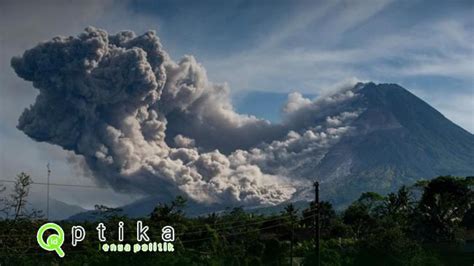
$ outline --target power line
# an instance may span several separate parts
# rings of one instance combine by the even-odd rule
[[[276,224],[264,227],[256,228],[258,229],[253,229],[250,231],[255,232],[256,232],[277,227],[284,225],[284,223],[282,222]],[[194,239],[181,241],[179,242],[183,243],[188,243],[200,241],[207,240],[214,238],[215,237],[207,237],[205,238],[198,239]],[[234,233],[226,234],[224,236],[231,236],[243,234],[250,233],[247,231],[243,232],[238,232]],[[221,237],[222,236],[224,235],[218,233]]]
[[[224,230],[240,228],[245,227],[249,225],[253,225],[261,223],[269,222],[270,221],[281,220],[286,218],[290,216],[291,215],[283,215],[278,217],[277,217],[260,221],[250,222],[252,223],[246,223],[234,226],[230,226],[225,228],[218,228],[214,230],[217,231],[224,231]],[[203,232],[200,229],[199,231],[195,231],[187,232],[181,234],[177,234],[177,236],[188,235],[199,233]],[[227,224],[231,224],[234,222],[230,222],[228,223],[224,223]],[[204,228],[207,225],[203,225]]]
[[[209,224],[215,227],[215,232],[220,232],[231,229],[236,229],[245,227],[250,225],[254,225],[267,222],[279,220],[282,220],[291,216],[293,215],[289,214],[286,214],[284,215],[278,216],[267,219],[264,219],[260,221],[256,221],[243,224],[239,224],[234,226],[226,226],[236,222],[225,222],[218,224]],[[203,231],[191,231],[189,232],[185,232],[180,234],[176,234],[176,236],[190,236],[194,234],[200,233]],[[26,236],[30,237],[29,235],[25,234],[10,234],[6,235],[0,235],[0,237],[3,236]],[[207,225],[200,225],[195,227],[191,227],[189,228],[194,228],[203,227],[204,230]],[[308,219],[314,216],[314,214],[304,218],[304,219]],[[225,227],[220,227],[218,226],[222,226],[225,225]]]
[[[85,185],[67,184],[53,183],[49,183],[50,186],[55,186],[72,187],[91,188],[106,189],[108,188],[96,186]],[[17,182],[13,180],[10,180],[0,179],[0,182],[15,183]],[[40,182],[33,182],[32,185],[47,185],[48,187],[48,183]]]
[[[274,228],[281,226],[285,224],[284,221],[279,222],[279,223],[267,226],[252,229],[249,231],[229,233],[220,232],[223,230],[217,230],[213,233],[216,233],[221,237],[235,236],[250,233],[254,233],[269,229]],[[189,243],[196,242],[213,239],[215,237],[213,236],[209,237],[207,237],[203,238],[180,241],[179,242],[184,244],[185,243]],[[37,246],[30,244],[18,246],[14,245],[13,247],[18,248],[34,248]],[[88,251],[84,250],[70,250],[72,251],[68,251],[68,253],[85,253]],[[277,220],[274,218],[272,219],[267,219],[263,221],[259,221],[262,222],[266,222],[274,220]],[[189,233],[185,233],[180,235],[175,235],[178,237],[183,236],[188,234]],[[36,255],[37,253],[30,253],[32,255]],[[281,216],[280,219],[284,218],[286,216]],[[27,254],[25,253],[16,253],[19,254]],[[228,229],[233,229],[231,228],[225,228]],[[37,254],[42,254],[44,253],[39,253]],[[249,225],[251,224],[246,224]]]

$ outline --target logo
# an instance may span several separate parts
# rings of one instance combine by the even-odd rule
[[[47,251],[56,251],[56,252],[60,258],[64,257],[65,255],[64,251],[61,248],[64,242],[64,232],[62,228],[58,225],[54,223],[47,223],[40,227],[37,233],[37,241],[40,247]],[[52,234],[48,236],[48,237],[45,243],[43,236],[44,234],[47,230],[53,230],[57,233],[56,234]]]
[[[135,253],[140,252],[174,252],[174,245],[170,242],[175,242],[175,232],[173,226],[164,226],[161,230],[161,238],[162,242],[152,242],[147,234],[150,226],[143,225],[142,221],[136,221],[136,243],[124,242],[124,224],[121,220],[118,224],[118,242],[114,242],[104,243],[100,243],[99,250],[106,252],[131,252]],[[40,227],[37,233],[37,241],[40,247],[47,251],[55,251],[61,259],[66,255],[62,248],[61,248],[65,240],[65,234],[62,228],[58,224],[52,223],[46,223]],[[70,235],[72,247],[76,247],[78,243],[82,242],[86,236],[86,232],[85,228],[79,225],[72,226]],[[98,240],[101,242],[107,242],[107,238],[105,232],[107,229],[103,222],[96,227]],[[47,230],[56,232],[48,235],[45,242],[44,235]]]

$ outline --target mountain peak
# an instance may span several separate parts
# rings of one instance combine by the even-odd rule
[[[366,84],[358,91],[363,95],[368,108],[380,108],[392,113],[403,126],[413,130],[420,126],[432,131],[437,132],[442,135],[449,133],[465,135],[473,135],[452,122],[430,105],[406,89],[397,84],[376,84],[372,82]]]
[[[355,129],[353,134],[347,135],[338,143],[331,148],[315,169],[318,175],[322,177],[333,189],[329,188],[328,198],[338,198],[331,194],[339,194],[343,190],[347,198],[343,199],[339,198],[341,202],[351,200],[363,190],[371,190],[383,193],[401,185],[411,183],[422,178],[431,178],[441,175],[456,175],[465,176],[474,174],[474,136],[449,120],[428,104],[398,84],[377,84],[370,82],[357,84],[353,90],[361,96],[350,105],[351,109],[359,109],[363,110],[355,121],[350,125]]]

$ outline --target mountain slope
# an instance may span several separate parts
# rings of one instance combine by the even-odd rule
[[[148,196],[121,207],[119,207],[118,215],[124,215],[131,218],[137,218],[149,216],[158,205],[164,203],[169,204],[171,200],[165,197],[157,195],[159,196]],[[198,216],[207,214],[213,212],[217,212],[225,210],[227,207],[231,208],[235,206],[226,206],[222,204],[208,205],[204,205],[188,199],[186,206],[183,210],[188,216]],[[95,210],[85,211],[86,212],[77,213],[69,217],[68,220],[75,221],[94,221],[101,220],[107,217],[98,211]]]
[[[56,199],[50,198],[49,203],[49,219],[54,221],[55,220],[62,220],[66,219],[72,215],[85,212],[87,210],[79,206],[66,203]],[[34,209],[36,210],[40,210],[46,219],[46,200],[37,198],[28,203],[28,209],[30,210]]]
[[[395,84],[380,84],[368,83],[358,92],[361,96],[359,100],[353,103],[353,107],[364,108],[363,112],[351,125],[356,128],[356,133],[346,136],[337,144],[331,148],[315,169],[317,176],[328,183],[324,186],[328,189],[326,196],[339,204],[355,198],[361,192],[371,190],[384,193],[395,189],[404,184],[409,184],[421,178],[430,178],[440,175],[458,175],[462,176],[474,174],[474,136],[449,120],[436,110],[420,99],[405,89]],[[345,169],[344,174],[340,174],[341,167]]]
[[[314,113],[314,118],[307,127],[314,127],[325,123],[328,118],[340,113],[360,111],[356,118],[347,125],[353,128],[333,145],[308,151],[307,147],[287,148],[284,160],[277,160],[275,164],[259,165],[267,172],[281,173],[281,170],[295,180],[295,184],[303,179],[311,179],[318,178],[321,182],[321,199],[330,201],[337,207],[345,206],[360,196],[362,192],[370,191],[385,193],[397,190],[402,185],[410,185],[418,180],[433,178],[440,175],[452,175],[465,176],[474,175],[474,136],[452,122],[435,109],[405,89],[395,84],[359,83],[351,91],[358,96],[327,109],[317,109]],[[123,211],[127,216],[136,217],[149,215],[158,202],[167,202],[171,200],[155,194],[123,207]],[[225,210],[228,206],[221,204],[209,206],[190,201],[185,212],[189,215],[197,215]],[[294,196],[293,201],[313,199],[312,187],[302,189],[300,194]],[[71,219],[80,220],[96,219],[93,212],[86,212],[72,217]],[[275,209],[267,206],[255,206],[263,211]],[[303,136],[305,128],[298,132]],[[287,203],[281,203],[276,209]]]

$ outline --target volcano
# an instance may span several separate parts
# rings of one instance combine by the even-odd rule
[[[310,121],[305,120],[304,125],[298,124],[299,130],[293,129],[303,135],[305,128],[324,124],[328,117],[333,117],[337,114],[358,112],[357,117],[344,125],[352,128],[349,133],[342,135],[339,140],[332,145],[316,149],[312,152],[305,152],[305,147],[300,147],[298,151],[287,148],[286,152],[291,155],[287,161],[281,160],[276,164],[258,165],[267,172],[277,173],[283,171],[296,181],[318,179],[321,184],[321,198],[332,202],[338,209],[346,206],[364,192],[372,191],[384,194],[397,190],[401,185],[411,185],[422,179],[429,179],[442,175],[469,176],[474,174],[474,136],[470,133],[452,122],[431,106],[404,88],[396,84],[359,83],[348,91],[358,96],[326,109],[322,108],[311,114]],[[130,217],[147,216],[159,202],[167,201],[163,197],[151,195],[123,207],[123,212]],[[204,206],[190,200],[187,212],[191,215],[199,215],[232,207],[225,205]],[[299,203],[312,199],[312,188],[308,187],[295,197],[291,201]],[[269,208],[276,212],[284,208],[287,202],[273,207],[256,207],[263,210]],[[72,219],[87,219],[89,212],[73,216]]]
[[[474,136],[470,133],[452,122],[435,109],[419,98],[397,84],[382,84],[366,83],[358,92],[361,96],[356,102],[352,103],[351,108],[360,108],[364,110],[352,124],[356,129],[356,134],[347,135],[332,147],[328,151],[322,160],[313,167],[308,167],[324,184],[323,196],[337,203],[346,203],[355,199],[361,192],[370,191],[385,193],[395,190],[402,185],[409,185],[420,179],[428,179],[441,175],[469,176],[474,174]]]

